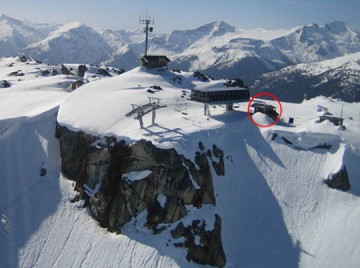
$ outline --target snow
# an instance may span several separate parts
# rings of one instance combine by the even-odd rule
[[[81,202],[71,203],[75,195],[72,184],[61,175],[59,144],[54,135],[56,121],[69,128],[103,136],[114,135],[130,142],[141,139],[149,140],[161,148],[174,148],[186,157],[193,160],[200,140],[207,150],[215,144],[224,151],[225,177],[219,177],[212,171],[217,206],[204,205],[200,210],[187,205],[188,214],[182,221],[187,226],[195,219],[205,220],[208,231],[213,228],[215,212],[222,218],[222,240],[227,259],[227,267],[341,267],[357,267],[360,254],[358,223],[360,219],[360,165],[360,103],[343,103],[329,98],[318,97],[299,104],[283,103],[283,121],[270,128],[258,128],[248,118],[246,104],[242,104],[232,112],[225,112],[223,107],[210,108],[212,116],[203,116],[203,105],[180,97],[184,91],[207,85],[185,72],[179,74],[161,70],[148,71],[140,66],[122,75],[89,83],[70,93],[63,88],[67,77],[40,78],[30,72],[35,66],[24,64],[21,68],[25,75],[22,82],[13,80],[14,88],[0,90],[0,152],[0,209],[7,215],[10,234],[0,232],[0,257],[3,267],[203,267],[185,260],[186,251],[172,246],[181,240],[173,239],[169,233],[178,223],[165,225],[168,229],[156,236],[144,226],[147,214],[146,210],[122,228],[122,234],[117,235],[100,228]],[[156,124],[151,126],[151,115],[144,116],[145,129],[140,129],[138,120],[124,116],[132,109],[130,104],[147,104],[149,97],[158,97],[167,107],[157,111]],[[344,164],[347,168],[352,186],[348,192],[329,189],[322,180],[340,169]],[[317,110],[318,105],[326,107],[334,114],[339,116],[343,106],[344,131],[328,122],[316,123],[320,114]],[[135,180],[150,175],[150,170],[125,175]],[[187,104],[187,114],[177,112],[178,99]],[[152,85],[159,85],[164,89],[151,95],[146,90]],[[325,142],[331,145],[331,149],[312,148]],[[254,114],[256,120],[268,120],[263,114]],[[43,164],[48,173],[42,178],[39,173]],[[166,196],[157,196],[161,205],[165,205]],[[294,125],[285,123],[289,117],[295,118]],[[13,59],[0,66],[4,71]],[[292,145],[284,142],[281,137],[293,141]],[[101,185],[96,185],[90,192],[96,191]],[[272,141],[273,133],[279,136]],[[274,102],[266,101],[275,106]]]
[[[104,60],[112,51],[111,47],[106,42],[95,30],[88,26],[79,22],[72,22],[64,25],[58,29],[52,32],[44,39],[36,43],[33,43],[20,52],[51,64],[70,63],[83,63],[81,62],[96,64],[94,63],[99,63]]]
[[[313,75],[319,75],[327,71],[338,68],[344,66],[347,68],[351,69],[360,70],[360,53],[359,52],[332,59],[320,62],[307,63],[303,63],[288,67],[284,68],[287,72],[290,71],[299,70],[303,71],[306,70],[306,72],[310,73]]]
[[[167,197],[165,195],[161,194],[159,196],[158,194],[157,200],[162,208],[164,208],[166,203]]]
[[[149,176],[153,172],[150,170],[144,170],[142,171],[135,171],[128,173],[124,173],[122,176],[123,179],[126,179],[130,181],[135,181],[144,179]]]
[[[235,78],[237,72],[233,71],[239,67],[243,75],[259,74],[295,64],[307,62],[318,62],[360,52],[360,42],[359,33],[348,25],[342,22],[335,22],[320,26],[316,24],[295,27],[290,29],[278,29],[272,30],[261,28],[247,30],[235,28],[222,21],[217,21],[193,29],[181,31],[175,30],[169,34],[158,34],[150,33],[149,54],[166,55],[173,61],[173,66],[191,71],[206,70],[214,76],[214,67],[228,78]],[[2,48],[0,56],[12,56],[19,53],[28,55],[51,64],[67,63],[83,63],[104,64],[129,70],[137,66],[138,60],[144,52],[144,36],[143,29],[131,32],[120,30],[96,30],[79,22],[72,22],[64,25],[40,24],[20,21],[3,15],[0,19],[0,43]]]

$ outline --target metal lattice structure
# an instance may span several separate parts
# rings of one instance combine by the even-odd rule
[[[167,107],[167,105],[164,105],[160,104],[160,98],[148,97],[149,99],[149,103],[143,105],[131,104],[133,110],[126,114],[126,117],[130,117],[134,116],[134,119],[139,120],[140,126],[140,128],[144,128],[143,121],[143,116],[147,114],[152,112],[152,125],[156,124],[155,123],[156,115],[156,110],[158,109]]]
[[[147,11],[146,14],[144,18],[139,17],[139,23],[141,24],[145,24],[145,26],[144,31],[146,36],[145,37],[145,56],[147,56],[148,44],[148,36],[149,32],[153,32],[153,27],[150,27],[148,26],[154,24],[154,19],[150,19],[150,16],[147,15]]]

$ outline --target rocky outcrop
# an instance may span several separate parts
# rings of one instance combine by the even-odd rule
[[[348,173],[346,168],[344,165],[337,173],[331,174],[323,181],[331,188],[340,189],[338,190],[346,191],[350,189],[351,185],[349,181]]]
[[[190,226],[185,227],[181,221],[174,230],[172,230],[171,234],[173,238],[177,239],[181,237],[185,237],[185,242],[174,243],[176,247],[184,247],[188,248],[188,250],[186,258],[190,261],[194,261],[201,264],[209,264],[215,266],[224,267],[226,263],[225,251],[224,253],[222,244],[221,235],[221,218],[215,213],[215,221],[213,230],[206,230],[206,222],[200,222],[200,220],[194,220]]]
[[[210,162],[218,175],[224,175],[225,170],[222,150],[214,145],[210,158],[201,142],[193,163],[174,149],[162,149],[158,148],[148,141],[142,140],[129,144],[122,140],[118,141],[113,137],[97,137],[81,132],[74,132],[62,126],[57,125],[56,135],[59,139],[63,173],[70,179],[76,181],[75,189],[79,191],[80,197],[84,199],[93,217],[98,220],[101,226],[113,232],[121,232],[121,227],[142,212],[147,210],[147,219],[146,226],[153,230],[154,235],[167,229],[159,224],[170,224],[180,220],[187,215],[187,206],[201,208],[203,204],[216,204]],[[189,259],[200,263],[222,266],[225,261],[225,256],[221,243],[221,218],[217,216],[213,231],[205,231],[205,222],[200,226],[194,224],[189,232],[200,236],[203,246],[194,245],[189,235],[187,245]],[[217,257],[211,257],[215,248]]]
[[[89,69],[85,66],[87,65],[79,65],[78,68],[78,76],[82,78],[84,78],[85,72]]]
[[[0,88],[7,88],[11,87],[11,85],[8,81],[4,80],[0,80]]]
[[[60,73],[64,75],[68,75],[72,74],[71,71],[72,70],[69,70],[66,66],[62,64],[61,67],[60,72],[62,72]]]

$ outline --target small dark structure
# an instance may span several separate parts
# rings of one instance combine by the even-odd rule
[[[320,116],[320,118],[319,123],[324,121],[327,120],[334,124],[334,125],[338,126],[342,126],[343,124],[344,119],[339,117],[330,116],[326,115],[322,116]]]
[[[148,69],[152,69],[159,68],[167,67],[168,63],[170,62],[169,58],[164,55],[157,55],[159,56],[153,55],[144,55],[146,56],[142,56],[140,60],[141,60],[142,67],[143,66]]]
[[[241,102],[245,102],[249,101],[250,95],[249,90],[244,88],[222,88],[218,89],[200,90],[197,90],[197,89],[192,92],[191,96],[191,100],[204,103],[213,104],[224,104]]]
[[[250,93],[248,88],[238,88],[232,87],[234,88],[204,88],[196,89],[191,92],[191,100],[197,102],[204,103],[204,112],[205,114],[209,113],[209,105],[226,105],[226,108],[228,111],[233,109],[233,104],[241,102],[248,102],[250,98]]]
[[[260,112],[267,115],[273,119],[273,120],[277,120],[279,115],[276,111],[276,109],[274,106],[263,103],[254,103],[250,106],[254,108],[253,113],[253,114],[259,112]]]

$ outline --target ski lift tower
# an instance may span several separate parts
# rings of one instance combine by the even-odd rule
[[[145,24],[145,26],[144,31],[146,36],[145,43],[145,56],[147,56],[148,44],[148,34],[149,32],[153,32],[153,27],[149,27],[149,25],[153,25],[154,23],[154,19],[152,19],[151,21],[150,16],[147,15],[147,11],[146,14],[144,18],[140,16],[139,19],[139,23],[141,24]]]

